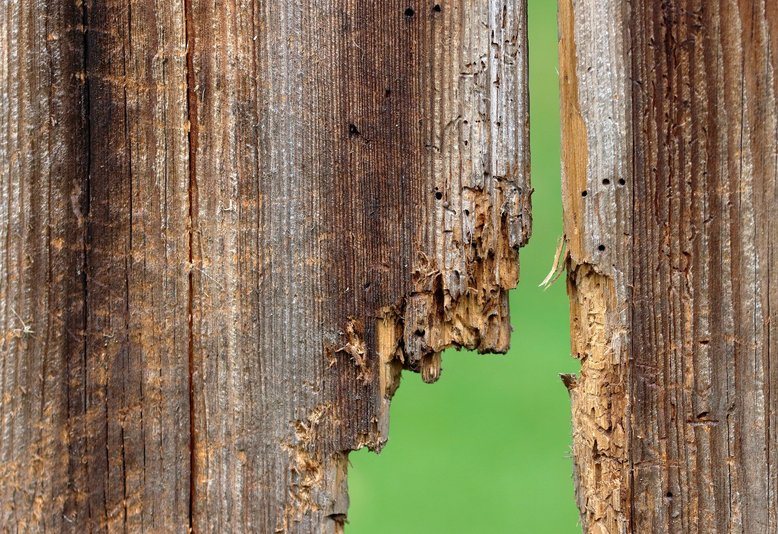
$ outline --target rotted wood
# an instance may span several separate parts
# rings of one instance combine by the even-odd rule
[[[776,105],[778,62],[778,4],[768,0],[673,0],[659,3],[646,0],[561,0],[560,5],[560,65],[564,145],[563,176],[573,351],[583,364],[579,377],[566,378],[572,395],[576,492],[585,532],[774,532],[778,527],[776,462],[777,340],[771,313],[778,303],[775,212],[778,207],[778,109]]]
[[[455,0],[436,2],[321,0],[310,2],[174,0],[49,1],[15,0],[0,4],[0,319],[0,526],[21,531],[143,531],[332,532],[341,530],[347,513],[346,470],[348,451],[367,446],[379,450],[387,438],[388,404],[403,368],[419,370],[428,382],[439,378],[442,350],[451,346],[498,352],[507,350],[510,328],[506,293],[518,280],[518,250],[530,234],[525,0]]]

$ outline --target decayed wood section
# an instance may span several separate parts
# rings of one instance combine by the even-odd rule
[[[778,305],[776,234],[778,134],[778,3],[768,0],[560,0],[560,67],[563,108],[563,179],[573,351],[583,364],[580,376],[565,378],[572,395],[576,491],[583,525],[586,532],[776,532],[777,471],[778,341],[770,311]]]
[[[339,531],[346,516],[346,453],[364,445],[378,450],[386,440],[388,404],[403,367],[421,371],[428,382],[440,376],[440,351],[452,345],[499,352],[507,349],[510,330],[506,291],[518,282],[518,249],[530,236],[525,0],[369,1],[153,0],[14,0],[0,3],[0,244],[0,525],[19,531]]]

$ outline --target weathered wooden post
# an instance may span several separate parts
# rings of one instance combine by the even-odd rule
[[[182,0],[9,0],[0,4],[0,322],[0,525],[19,531],[338,531],[346,515],[345,472],[347,451],[364,446],[380,448],[386,438],[387,406],[403,366],[421,371],[429,382],[438,377],[441,351],[450,345],[503,352],[510,337],[506,291],[518,282],[517,248],[530,236],[525,0],[370,1]]]
[[[768,0],[560,0],[560,64],[563,107],[563,181],[574,353],[582,360],[581,375],[567,379],[572,394],[577,498],[586,532],[775,532],[777,528],[778,335],[770,311],[778,308],[776,234],[778,134],[778,3]]]

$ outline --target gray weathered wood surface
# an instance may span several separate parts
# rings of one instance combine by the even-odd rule
[[[560,67],[563,107],[563,179],[574,354],[583,362],[580,376],[566,379],[572,394],[577,497],[586,532],[775,532],[778,528],[777,426],[778,392],[778,337],[770,314],[778,305],[776,214],[778,207],[778,3],[771,0],[560,0]]]
[[[449,345],[504,352],[510,333],[506,291],[518,282],[517,250],[530,236],[525,0],[370,1],[156,0],[12,0],[0,3],[0,244],[0,526],[19,531],[338,531],[346,515],[345,474],[347,451],[364,446],[379,449],[386,439],[388,404],[402,367],[419,370],[429,382],[440,375],[440,352]]]

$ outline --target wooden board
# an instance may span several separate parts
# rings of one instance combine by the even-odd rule
[[[346,453],[363,445],[379,450],[387,438],[388,404],[403,367],[418,370],[430,382],[440,376],[440,351],[453,345],[485,351],[506,351],[510,332],[506,293],[518,280],[518,251],[530,232],[526,20],[524,0],[420,2],[279,1],[125,0],[90,2],[17,0],[0,6],[0,317],[4,333],[0,366],[0,524],[21,530],[284,531],[338,531],[346,518]]]
[[[564,0],[560,3],[560,59],[563,108],[565,232],[567,236],[573,351],[582,363],[581,376],[567,379],[572,394],[577,497],[584,529],[589,532],[774,532],[778,527],[776,499],[776,336],[770,310],[776,306],[776,233],[778,133],[777,84],[778,7],[770,0],[673,0],[668,2]]]

